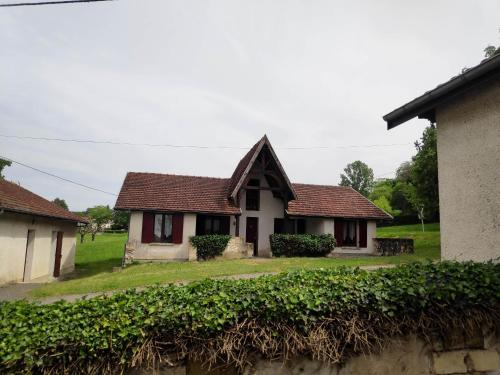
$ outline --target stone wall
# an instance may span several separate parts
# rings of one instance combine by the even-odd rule
[[[414,243],[413,239],[403,238],[373,238],[376,255],[388,256],[414,252]]]
[[[208,370],[198,363],[189,361],[185,364],[166,366],[154,370],[140,369],[128,371],[128,375],[230,375],[234,374],[251,375],[444,375],[448,374],[459,375],[500,375],[500,333],[486,330],[482,332],[461,332],[447,335],[443,338],[432,338],[429,344],[414,335],[392,340],[377,354],[363,355],[352,358],[340,365],[336,364],[330,364],[303,357],[299,357],[285,363],[281,362],[255,358],[253,364],[240,371],[232,368]]]

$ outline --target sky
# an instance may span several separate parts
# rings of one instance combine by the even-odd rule
[[[372,168],[376,177],[391,177],[400,164],[415,155],[414,144],[429,121],[414,119],[388,132],[382,116],[462,71],[479,63],[488,44],[500,45],[500,2],[496,0],[469,1],[447,0],[404,1],[400,0],[357,1],[283,0],[265,1],[117,0],[110,2],[64,5],[0,8],[0,155],[48,172],[112,193],[118,193],[127,171],[136,171],[220,177],[229,177],[244,153],[266,133],[292,183],[338,184],[343,168],[352,161],[362,160]],[[117,197],[70,184],[16,164],[4,170],[5,177],[50,200],[59,197],[65,199],[72,211],[102,204],[113,206]],[[229,146],[234,148],[173,148],[61,142],[8,138],[4,135],[124,142],[208,146]],[[18,0],[0,0],[4,4]]]

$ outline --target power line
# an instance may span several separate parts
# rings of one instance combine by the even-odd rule
[[[0,4],[0,7],[14,7],[27,6],[48,5],[68,4],[75,3],[88,3],[93,2],[114,1],[112,0],[61,0],[59,1],[52,1],[32,2],[14,3]]]
[[[25,167],[50,176],[82,187],[110,195],[117,196],[117,194],[109,192],[80,183],[66,178],[62,177],[56,175],[39,169],[15,160],[2,156],[0,156],[0,158]]]
[[[0,134],[0,137],[18,139],[64,142],[83,143],[99,144],[120,145],[133,146],[156,147],[181,148],[206,149],[231,149],[248,150],[250,147],[232,146],[226,146],[216,145],[212,146],[206,145],[190,145],[168,144],[145,143],[125,142],[105,140],[81,139],[52,138],[46,137],[36,137]],[[405,146],[413,144],[411,143],[403,143],[399,144],[382,144],[360,145],[344,145],[322,146],[285,147],[276,147],[276,149],[289,150],[327,149],[361,148],[391,147],[396,146]]]

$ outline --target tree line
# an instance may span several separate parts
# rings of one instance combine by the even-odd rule
[[[403,162],[397,169],[393,178],[374,179],[373,170],[365,163],[359,160],[347,165],[340,177],[340,186],[350,186],[371,200],[374,204],[394,217],[396,222],[404,223],[411,222],[417,222],[418,217],[424,218],[428,221],[439,221],[439,202],[438,179],[436,126],[432,125],[425,129],[420,139],[415,142],[416,154],[411,160]]]

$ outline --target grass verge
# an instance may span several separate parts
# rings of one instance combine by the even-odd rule
[[[415,253],[406,255],[383,257],[331,258],[279,258],[265,259],[261,258],[232,260],[215,260],[204,262],[146,263],[132,265],[120,272],[111,272],[113,267],[120,266],[126,235],[122,234],[106,234],[97,236],[94,242],[88,241],[77,245],[76,270],[71,280],[45,284],[31,292],[33,297],[43,297],[72,294],[81,294],[99,292],[158,284],[165,284],[178,282],[199,280],[204,278],[246,274],[277,272],[302,269],[332,268],[342,266],[360,266],[394,264],[399,264],[411,261],[430,259],[439,259],[439,224],[426,224],[426,231],[422,233],[420,225],[378,228],[377,237],[406,237],[413,238],[415,242]]]

